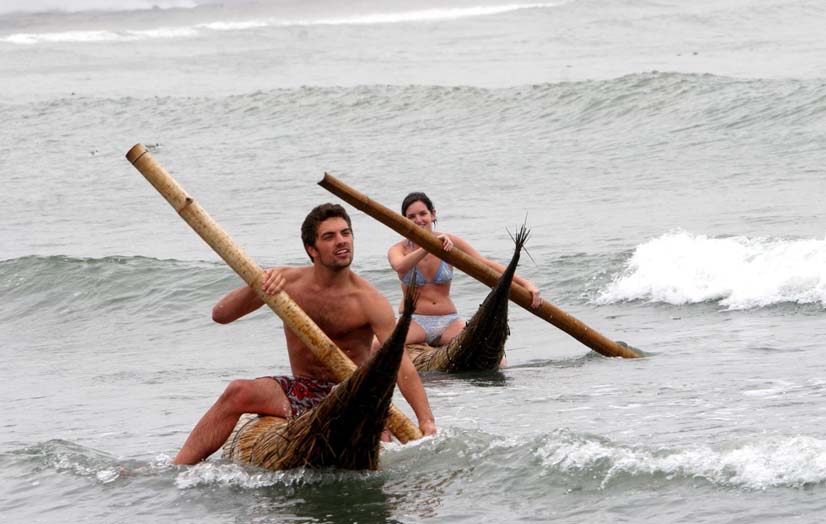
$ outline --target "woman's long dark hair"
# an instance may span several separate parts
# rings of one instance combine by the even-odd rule
[[[403,216],[406,216],[406,211],[409,206],[418,201],[420,201],[424,203],[428,210],[432,213],[434,212],[434,207],[432,202],[426,194],[422,192],[413,192],[408,194],[403,201],[401,208],[401,212]]]

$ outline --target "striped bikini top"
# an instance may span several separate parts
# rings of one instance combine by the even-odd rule
[[[399,279],[406,285],[410,285],[413,276],[415,273],[416,285],[419,286],[430,284],[447,284],[452,281],[453,273],[453,267],[442,260],[434,276],[431,280],[426,280],[420,271],[415,266],[408,272]]]

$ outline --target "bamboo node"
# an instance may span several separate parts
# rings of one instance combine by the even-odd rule
[[[175,210],[179,213],[180,213],[184,211],[187,207],[194,203],[194,199],[190,198],[192,197],[187,196],[184,201],[183,205]]]

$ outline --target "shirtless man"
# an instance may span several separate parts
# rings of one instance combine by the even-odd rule
[[[261,286],[266,294],[276,294],[283,289],[331,339],[359,366],[369,357],[374,334],[382,343],[390,335],[395,326],[395,316],[389,301],[367,282],[350,270],[353,254],[353,235],[350,219],[343,207],[333,204],[323,204],[313,209],[306,217],[301,229],[304,246],[312,261],[311,266],[267,269]],[[174,460],[173,464],[194,464],[206,458],[220,447],[231,433],[241,414],[252,413],[288,418],[295,416],[317,404],[335,386],[334,377],[290,329],[284,328],[293,377],[265,377],[252,380],[233,380],[197,424]],[[417,416],[420,428],[425,435],[435,434],[435,423],[424,388],[409,358],[405,353],[397,378],[399,388]],[[248,285],[228,293],[213,308],[213,320],[223,324],[231,322],[261,307],[264,303]]]

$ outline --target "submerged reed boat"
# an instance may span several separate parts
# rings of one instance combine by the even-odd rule
[[[507,318],[510,286],[519,260],[521,251],[529,235],[529,231],[523,226],[514,238],[515,246],[514,254],[508,266],[463,331],[444,346],[434,347],[427,344],[411,344],[406,347],[415,367],[419,371],[443,371],[452,372],[497,370],[505,353],[504,348],[509,332]]]
[[[338,386],[313,409],[296,418],[288,420],[278,417],[247,414],[242,417],[223,446],[223,458],[274,470],[279,470],[303,467],[333,467],[355,470],[378,470],[381,432],[385,429],[385,423],[394,389],[412,312],[415,307],[416,290],[411,288],[405,296],[404,311],[392,334],[374,355]]]

